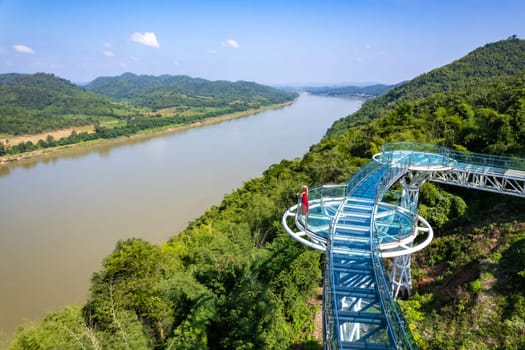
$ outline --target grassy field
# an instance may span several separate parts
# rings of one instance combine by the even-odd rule
[[[225,114],[228,107],[202,107],[180,106],[172,107],[161,109],[155,112],[149,113],[152,115],[156,115],[160,114],[163,117],[171,117],[177,115],[188,117],[203,115],[208,113],[212,113]]]

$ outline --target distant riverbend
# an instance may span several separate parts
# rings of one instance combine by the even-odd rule
[[[2,342],[2,334],[10,334],[25,320],[39,320],[48,312],[58,311],[72,303],[81,305],[85,302],[92,273],[98,270],[103,259],[110,254],[118,240],[136,237],[157,244],[164,242],[183,229],[212,205],[218,205],[225,196],[251,178],[260,176],[268,167],[285,159],[292,159],[303,156],[311,145],[319,141],[334,121],[355,112],[362,104],[361,99],[323,97],[302,94],[293,104],[281,108],[258,113],[245,118],[232,119],[204,127],[190,128],[155,137],[142,136],[66,152],[61,151],[49,156],[10,163],[0,168],[0,250],[0,348],[4,348]]]

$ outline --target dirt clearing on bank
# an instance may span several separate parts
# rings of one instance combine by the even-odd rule
[[[59,130],[51,131],[33,135],[21,135],[17,136],[1,134],[0,136],[0,140],[4,145],[8,144],[12,146],[16,145],[20,143],[29,141],[36,145],[39,140],[46,140],[48,136],[52,136],[54,140],[58,140],[64,137],[70,136],[73,131],[79,133],[81,132],[94,133],[95,129],[93,125],[83,126],[71,128],[67,128]]]

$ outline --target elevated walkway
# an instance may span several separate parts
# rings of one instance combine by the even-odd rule
[[[312,248],[326,251],[326,259],[323,292],[324,349],[413,349],[417,346],[395,301],[399,292],[410,292],[411,285],[410,268],[410,255],[431,243],[433,235],[432,228],[423,218],[417,215],[418,190],[425,181],[433,181],[517,196],[525,198],[525,159],[457,152],[439,146],[413,143],[394,143],[384,145],[380,154],[374,156],[373,160],[352,177],[346,185],[328,185],[310,190],[308,210],[303,212],[301,200],[284,214],[282,222],[285,229],[293,238]],[[398,204],[382,202],[386,193],[397,182],[401,182],[402,194]],[[387,276],[383,258],[395,258],[391,274]],[[289,222],[292,217],[296,228],[290,228]]]

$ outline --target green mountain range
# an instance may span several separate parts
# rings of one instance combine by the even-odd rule
[[[359,111],[335,123],[327,135],[301,159],[285,160],[268,168],[261,177],[247,181],[243,187],[226,196],[220,205],[212,207],[185,230],[161,246],[135,239],[118,242],[112,254],[103,261],[101,270],[93,275],[88,301],[82,307],[70,306],[61,312],[48,315],[40,324],[19,329],[9,349],[46,348],[183,349],[322,349],[320,342],[312,336],[322,278],[323,254],[294,242],[281,228],[281,218],[286,209],[296,203],[300,185],[314,186],[327,183],[345,183],[385,142],[408,141],[435,143],[456,149],[525,157],[525,41],[513,37],[480,48],[451,64],[423,75],[365,104]],[[435,236],[431,245],[412,257],[413,296],[399,303],[421,349],[524,349],[525,343],[525,203],[523,199],[426,183],[420,190],[419,213],[432,224]],[[386,197],[396,198],[396,187]]]
[[[286,92],[251,82],[240,81],[236,82],[220,81],[211,81],[199,78],[193,78],[185,76],[160,75],[162,76],[138,75],[131,73],[125,73],[116,77],[100,77],[85,86],[86,89],[122,101],[129,102],[136,106],[153,108],[154,110],[176,106],[203,107],[221,107],[234,104],[252,108],[285,102],[294,98],[295,94]]]

